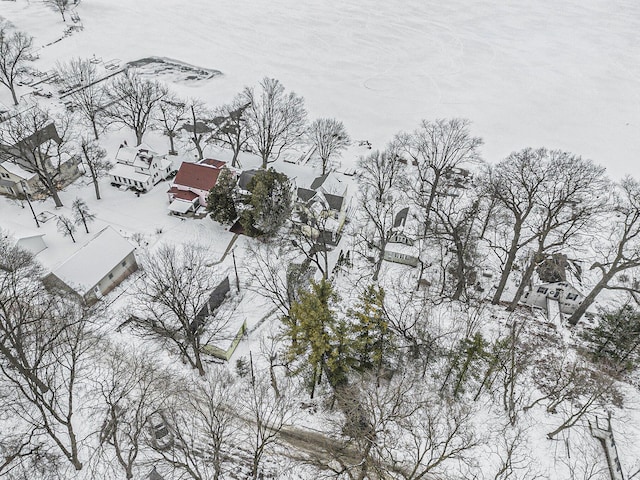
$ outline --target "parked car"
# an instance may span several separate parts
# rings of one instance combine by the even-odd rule
[[[165,450],[172,447],[174,443],[174,437],[164,414],[157,410],[148,417],[147,422],[150,430],[151,442],[153,447],[159,450]]]

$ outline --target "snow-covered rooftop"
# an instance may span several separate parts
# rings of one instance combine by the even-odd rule
[[[0,163],[0,164],[6,171],[14,175],[26,180],[30,179],[36,175],[36,174],[27,171],[15,163],[7,161]]]
[[[109,175],[121,177],[144,183],[148,182],[150,176],[136,171],[135,166],[119,163],[118,163],[109,171]]]
[[[83,295],[88,292],[128,255],[135,249],[132,245],[115,230],[109,226],[100,231],[95,237],[88,242],[62,264],[53,270],[53,274],[79,293]]]

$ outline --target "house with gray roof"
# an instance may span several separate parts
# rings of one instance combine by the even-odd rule
[[[415,234],[412,227],[415,227],[415,220],[411,217],[409,207],[405,207],[396,214],[388,242],[385,247],[384,256],[384,260],[396,263],[406,264],[414,267],[419,264],[419,249],[417,240],[415,240]]]
[[[327,244],[337,244],[339,240],[341,231],[347,219],[349,202],[348,194],[348,183],[333,171],[315,178],[308,187],[298,187],[296,193],[296,203],[295,210],[299,221],[302,225],[306,234],[315,238],[321,236]]]

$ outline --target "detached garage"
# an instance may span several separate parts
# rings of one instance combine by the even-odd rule
[[[94,303],[113,289],[138,268],[134,252],[135,248],[112,227],[106,227],[49,275],[46,280],[52,284],[65,288],[76,293],[87,303]]]

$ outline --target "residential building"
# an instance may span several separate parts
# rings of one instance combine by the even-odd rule
[[[348,216],[348,184],[332,171],[327,174],[315,178],[309,187],[299,187],[296,192],[296,214],[300,223],[307,227],[302,229],[308,236],[317,237],[322,235],[326,243],[335,245],[339,242],[340,234]]]
[[[521,303],[546,310],[547,308],[547,300],[549,299],[558,301],[559,310],[562,314],[571,315],[584,300],[584,295],[568,282],[555,282],[553,283],[544,283],[536,285],[529,291],[524,293],[520,301]]]
[[[391,262],[409,265],[414,267],[419,264],[419,248],[411,230],[411,223],[409,212],[409,207],[405,207],[396,214],[393,227],[388,241],[385,247],[384,255],[383,259]]]
[[[215,185],[222,168],[227,164],[219,160],[209,159],[205,159],[198,163],[193,163],[185,162],[181,165],[168,193],[170,205],[168,207],[171,212],[178,215],[196,212],[201,207],[206,206],[206,200],[209,192]]]
[[[45,282],[64,289],[76,294],[89,304],[94,303],[107,294],[138,268],[134,252],[135,247],[131,244],[115,230],[109,226],[102,230],[93,238],[54,270],[45,278]]]
[[[144,144],[141,144],[136,147],[130,147],[125,145],[121,145],[115,157],[116,163],[109,173],[111,182],[114,186],[127,186],[132,188],[141,192],[149,192],[156,184],[165,179],[170,175],[172,168],[172,162],[164,156],[159,155]]]
[[[59,152],[57,146],[62,142],[54,124],[51,123],[13,145],[0,145],[0,193],[16,197],[21,197],[27,194],[38,199],[46,198],[50,193],[40,179],[38,171],[42,174],[47,173],[52,179],[57,189],[62,189],[79,177],[81,173],[78,167],[80,157],[63,152]]]

